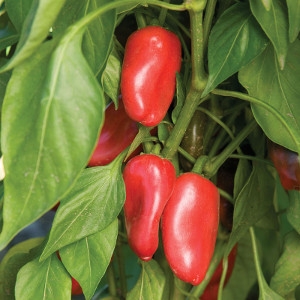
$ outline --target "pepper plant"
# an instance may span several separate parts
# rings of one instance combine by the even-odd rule
[[[0,265],[0,299],[151,299],[200,299],[203,293],[220,300],[269,299],[300,299],[300,223],[299,214],[300,92],[300,40],[300,0],[80,0],[0,0],[0,52],[1,149],[1,219],[0,250],[4,253]],[[140,209],[143,233],[128,237],[123,206],[130,196],[149,195],[157,200],[164,194],[165,182],[156,187],[157,172],[148,165],[134,176],[133,189],[124,184],[123,170],[131,156],[147,154],[171,162],[177,172],[174,187],[184,185],[177,193],[165,196],[166,208],[162,204],[152,210],[148,202],[149,220]],[[52,214],[51,228],[45,236],[30,238],[10,246],[19,233],[48,214]],[[100,137],[105,151],[120,149],[107,164],[89,164]],[[144,122],[137,117],[129,128],[127,140],[120,120],[137,114],[143,109],[143,118],[151,114],[157,122]],[[153,255],[145,260],[131,249],[130,243],[143,247],[143,241],[134,238],[146,239]],[[105,112],[108,105],[117,107],[123,99],[127,117],[115,117]],[[152,32],[147,41],[137,34],[127,50],[126,43],[131,35],[151,25]],[[173,205],[173,201],[184,206],[184,218]],[[201,177],[195,189],[187,178]],[[280,155],[270,149],[270,143],[280,146]],[[104,134],[110,126],[114,136],[106,140]],[[201,280],[187,279],[195,274],[204,274]],[[181,43],[168,44],[170,35]],[[123,57],[132,57],[128,65],[123,64]],[[234,260],[227,258],[232,251],[236,251]],[[163,28],[166,36],[155,35]],[[200,201],[194,208],[192,198]],[[147,227],[154,237],[147,235]],[[213,191],[211,199],[207,190]]]

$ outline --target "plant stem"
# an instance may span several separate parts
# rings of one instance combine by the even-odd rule
[[[209,164],[205,166],[204,171],[207,177],[209,178],[213,176],[218,170],[220,167],[226,160],[239,146],[244,139],[254,130],[257,125],[257,124],[254,118],[253,120],[248,123],[248,125],[243,128],[239,133],[234,140],[232,140],[220,154]]]
[[[135,14],[136,21],[139,29],[143,28],[147,26],[147,23],[144,17],[141,13],[137,12]]]
[[[168,9],[165,8],[161,9],[160,14],[158,20],[159,18],[159,23],[162,27],[163,25],[165,22],[165,21],[167,14],[167,10]],[[171,1],[169,0],[164,0],[164,2],[168,3]]]
[[[113,268],[113,264],[111,262],[108,266],[106,273],[108,284],[109,294],[112,296],[117,296],[117,287],[116,283],[115,276]]]
[[[169,137],[166,142],[162,151],[162,156],[171,159],[175,155],[191,119],[200,101],[201,95],[205,87],[207,79],[207,76],[204,69],[203,48],[203,29],[202,25],[203,17],[203,10],[205,7],[204,1],[199,1],[195,0],[190,2],[187,6],[190,15],[191,33],[191,42],[192,76],[191,86],[177,121]]]
[[[265,102],[259,99],[240,92],[231,91],[225,90],[216,89],[211,92],[212,93],[218,95],[232,97],[240,99],[262,107],[274,115],[278,120],[285,128],[293,141],[295,143],[296,149],[290,149],[300,153],[300,143],[297,138],[299,134],[296,129],[295,129],[288,125],[283,116],[277,109]]]
[[[214,16],[217,0],[208,0],[205,12],[205,15],[203,25],[204,38],[203,42],[204,46],[204,50],[207,51],[208,46],[208,42],[209,34],[211,29],[212,21]]]

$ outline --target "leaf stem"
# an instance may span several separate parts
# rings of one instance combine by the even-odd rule
[[[239,146],[244,139],[254,130],[257,125],[257,124],[254,118],[253,120],[248,123],[248,125],[243,128],[235,138],[236,139],[232,140],[220,154],[208,164],[206,164],[204,168],[204,172],[208,178],[212,177],[218,170],[220,167],[226,160]]]
[[[292,128],[291,129],[285,121],[282,115],[277,109],[265,102],[259,99],[240,92],[231,91],[227,90],[216,89],[211,92],[212,93],[218,95],[232,97],[247,101],[253,104],[258,105],[264,108],[275,116],[279,121],[286,129],[288,133],[294,142],[296,147],[296,152],[300,153],[300,143],[297,138],[299,134],[297,131]],[[290,149],[293,150],[295,149]]]

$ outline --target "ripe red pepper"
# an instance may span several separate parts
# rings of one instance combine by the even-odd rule
[[[180,279],[195,285],[199,284],[204,278],[211,260],[214,251],[218,229],[219,215],[219,194],[217,189],[213,183],[207,179],[197,174],[189,172],[181,175],[177,178],[173,193],[164,210],[162,217],[162,240],[166,258],[175,275]]]
[[[146,126],[156,126],[162,121],[172,101],[175,92],[176,78],[176,72],[180,72],[181,62],[181,44],[179,38],[172,32],[158,26],[148,26],[134,32],[128,39],[125,48],[124,57],[121,75],[121,91],[126,111],[129,116],[134,120],[141,123]]]
[[[123,103],[120,98],[118,110],[115,109],[114,103],[110,103],[106,109],[105,114],[105,120],[99,138],[98,143],[89,161],[88,165],[89,167],[96,166],[101,166],[109,164],[112,161],[124,150],[131,144],[138,132],[138,127],[136,122],[129,118],[125,111]]]
[[[143,154],[130,159],[124,169],[123,176],[126,189],[126,198],[124,206],[125,221],[128,237],[128,242],[132,249],[140,259],[146,261],[150,260],[157,249],[159,240],[158,236],[159,222],[164,208],[173,190],[176,179],[176,174],[175,169],[171,162],[168,160],[152,154]]]
[[[218,296],[218,291],[221,278],[223,270],[223,261],[221,261],[215,271],[210,281],[205,290],[200,298],[202,300],[217,300]],[[228,257],[228,266],[226,275],[224,283],[224,287],[225,287],[229,280],[234,268],[237,252],[237,244],[236,244],[231,251]]]
[[[299,157],[297,153],[288,149],[269,140],[268,143],[268,150],[269,156],[273,163],[277,171],[282,185],[285,190],[300,190],[300,166]]]

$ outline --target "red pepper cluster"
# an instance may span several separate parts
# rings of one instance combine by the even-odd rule
[[[126,163],[123,174],[126,191],[126,198],[124,208],[125,222],[129,245],[141,260],[146,261],[151,260],[159,246],[159,230],[162,234],[162,242],[166,259],[174,274],[183,281],[196,285],[204,279],[214,251],[217,235],[219,220],[219,201],[220,197],[216,186],[209,180],[198,174],[191,172],[187,172],[177,176],[173,164],[168,160],[156,154],[139,154],[141,149]],[[124,59],[121,77],[121,92],[122,98],[119,102],[119,108],[115,110],[113,105],[108,106],[105,113],[105,120],[98,143],[93,154],[90,159],[89,166],[106,165],[131,144],[138,132],[138,123],[147,126],[156,126],[163,120],[174,97],[176,81],[176,72],[179,72],[181,65],[181,47],[179,39],[174,33],[157,26],[148,26],[133,33],[129,38],[125,48]]]

